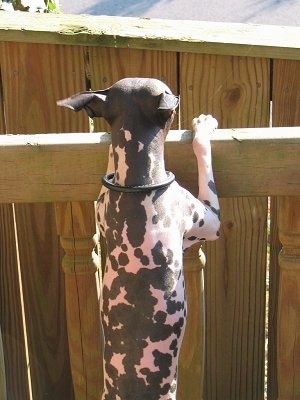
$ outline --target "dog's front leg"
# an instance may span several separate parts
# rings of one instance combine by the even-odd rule
[[[210,138],[210,134],[216,129],[218,124],[217,120],[210,115],[204,115],[202,114],[198,117],[193,119],[193,131],[194,135],[193,142],[193,149],[197,159],[198,169],[198,188],[199,186],[198,199],[201,201],[219,218],[219,203],[214,181],[212,165],[212,160]]]

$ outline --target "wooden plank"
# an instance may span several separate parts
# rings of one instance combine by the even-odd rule
[[[83,49],[65,46],[6,43],[3,47],[2,72],[3,86],[3,94],[5,102],[5,111],[7,130],[10,134],[51,132],[78,131],[84,132],[88,127],[87,121],[82,114],[74,119],[74,115],[64,112],[61,107],[56,107],[56,101],[85,87],[85,70],[83,58]]]
[[[274,196],[270,198],[270,222],[269,245],[269,283],[267,305],[268,313],[267,317],[268,325],[267,330],[268,334],[267,357],[267,395],[268,400],[278,400],[277,362],[277,331],[278,309],[279,285],[279,261],[278,256],[282,247],[281,243],[278,236],[278,197]]]
[[[270,291],[270,302],[272,314],[277,310],[277,318],[274,318],[269,343],[269,360],[278,362],[270,366],[269,377],[270,387],[269,394],[275,396],[270,399],[300,398],[300,388],[299,381],[295,378],[299,375],[300,367],[300,322],[299,317],[300,279],[299,226],[300,216],[299,212],[300,198],[297,192],[293,197],[285,197],[277,198],[278,208],[278,222],[279,238],[283,247],[278,260],[270,264],[270,271],[274,283]],[[295,126],[300,125],[300,109],[299,92],[300,88],[299,61],[273,60],[273,126]],[[274,243],[278,242],[277,235],[273,235],[271,244],[278,250]],[[272,259],[279,255],[273,252]]]
[[[6,376],[5,372],[4,355],[2,339],[1,326],[1,319],[3,318],[0,318],[0,396],[4,398],[6,400]],[[5,127],[5,122],[3,104],[2,86],[1,67],[1,63],[0,65],[0,134],[4,134],[6,132]],[[0,227],[1,225],[2,227],[3,223],[1,220]],[[0,54],[2,48],[0,46]],[[0,286],[2,286],[1,281],[0,282]]]
[[[193,21],[180,21],[140,18],[101,16],[74,16],[59,14],[35,15],[37,14],[6,13],[0,24],[0,41],[9,41],[85,45],[97,45],[111,47],[116,47],[188,52],[212,54],[235,55],[243,56],[299,59],[300,38],[299,27],[275,26],[267,26],[246,24]]]
[[[62,263],[63,270],[65,274],[65,284],[69,348],[75,399],[82,400],[98,400],[103,388],[102,360],[103,356],[99,301],[100,293],[99,261],[95,254],[92,256],[95,245],[93,238],[96,232],[95,221],[95,212],[93,202],[87,203],[70,202],[66,203],[55,203],[57,230],[60,237],[60,241],[65,253]]]
[[[94,246],[93,237],[96,231],[94,216],[94,204],[92,200],[86,203],[63,203],[55,204],[55,222],[52,227],[54,236],[58,240],[57,234],[61,235],[60,242],[65,253],[62,262],[64,274],[64,286],[58,291],[65,294],[69,355],[71,366],[72,381],[65,376],[60,383],[55,385],[53,397],[57,398],[73,396],[73,390],[76,399],[98,399],[101,393],[102,351],[100,333],[99,286],[99,274],[94,264],[87,262],[85,274],[78,273],[78,269],[84,264],[83,260],[90,260],[91,242]],[[41,45],[38,49],[40,58],[47,60],[52,57],[53,63],[43,69],[42,81],[46,83],[48,78],[47,73],[53,79],[52,90],[47,92],[51,101],[42,114],[45,120],[49,114],[55,116],[46,122],[48,131],[54,129],[59,132],[66,130],[79,131],[90,131],[89,119],[82,112],[75,117],[71,112],[67,113],[56,105],[56,100],[67,96],[81,90],[86,90],[88,61],[84,49],[79,47],[51,46],[46,48]],[[74,268],[68,271],[64,268],[70,252],[69,245],[74,253],[72,260]],[[50,249],[51,254],[55,255],[59,246],[53,245]],[[86,226],[83,222],[82,215],[90,222]],[[56,260],[55,264],[60,268],[61,260]],[[62,390],[68,390],[70,394],[64,394]],[[63,351],[68,354],[66,344]],[[51,384],[49,378],[46,384]],[[72,160],[77,162],[76,158]]]
[[[300,196],[286,197],[278,198],[278,221],[279,237],[282,244],[282,250],[279,255],[279,265],[280,269],[279,280],[277,346],[277,362],[278,400],[293,399],[300,399],[300,382],[298,378],[300,374],[300,251],[299,247],[300,239]]]
[[[261,59],[241,57],[234,57],[207,55],[186,54],[183,53],[181,67],[181,101],[182,115],[181,128],[189,128],[191,123],[190,117],[202,113],[212,114],[219,120],[219,128],[249,128],[269,126],[268,121],[264,117],[269,111],[269,102],[265,102],[265,92],[269,77],[268,66],[265,59]],[[241,76],[246,76],[242,80]]]
[[[16,252],[15,235],[13,208],[12,204],[0,204],[0,330],[2,330],[3,358],[0,367],[2,379],[3,383],[0,383],[0,387],[4,391],[10,395],[10,399],[23,400],[29,400],[29,385],[27,371],[27,364],[26,345],[23,328],[23,309],[22,302],[23,300],[19,285],[19,274],[18,261]],[[4,52],[4,45],[0,42],[0,137],[6,133],[6,126],[4,104],[4,93],[2,72],[3,68]],[[6,399],[0,389],[0,394]],[[18,365],[18,370],[14,367]],[[6,372],[4,368],[6,365]]]
[[[20,292],[18,263],[17,259],[15,239],[14,220],[12,206],[0,204],[0,219],[1,223],[0,228],[0,284],[1,288],[0,293],[0,315],[5,364],[6,383],[6,387],[8,395],[8,400],[30,400],[29,392],[26,349],[23,327],[22,302],[22,296]]]
[[[262,399],[264,390],[264,335],[265,271],[261,266],[265,260],[266,248],[266,239],[265,224],[266,206],[260,202],[260,198],[234,198],[229,205],[223,202],[222,233],[222,242],[215,247],[222,246],[221,250],[217,249],[212,245],[206,245],[205,251],[208,262],[206,281],[207,325],[206,369],[205,394],[207,399]],[[255,228],[248,225],[254,213],[259,221]],[[254,268],[257,264],[261,268]]]
[[[300,61],[274,60],[273,63],[273,116],[273,126],[300,126],[300,102],[299,98],[300,78],[299,70],[300,66]]]
[[[221,212],[222,220],[221,239],[215,243],[207,244],[204,250],[207,256],[206,279],[206,313],[207,317],[206,332],[206,370],[204,399],[220,398],[233,399],[237,398],[248,399],[259,399],[263,397],[264,353],[264,326],[266,247],[267,198],[255,197],[251,198],[230,199],[221,201]],[[184,123],[188,124],[193,116],[202,113],[210,113],[217,117],[220,127],[243,127],[267,126],[269,117],[268,109],[269,99],[269,63],[267,59],[182,54],[180,63],[181,89],[181,99],[186,108],[182,116]],[[215,183],[219,191],[218,182]]]
[[[101,185],[101,178],[106,171],[107,161],[107,152],[110,141],[110,135],[105,133],[82,134],[8,135],[0,137],[0,202],[26,202],[80,201],[96,199]],[[269,129],[253,129],[217,130],[212,137],[214,171],[220,197],[260,196],[294,194],[300,194],[300,162],[299,157],[300,137],[299,128],[271,128]],[[168,136],[165,151],[167,167],[175,173],[178,181],[197,194],[197,177],[196,164],[191,145],[192,136],[190,131],[171,131]]]
[[[3,344],[2,341],[1,326],[0,329],[0,393],[1,397],[3,400],[7,400],[6,381],[5,365],[4,360]]]
[[[42,398],[46,393],[56,398],[72,398],[72,391],[68,349],[64,294],[64,280],[60,267],[62,254],[59,247],[53,205],[31,205],[21,204],[16,207],[16,225],[17,229],[26,321],[26,325],[30,359],[31,384],[33,397]],[[76,124],[72,123],[67,124],[67,119],[56,106],[56,100],[66,95],[65,89],[73,90],[84,83],[84,70],[82,49],[73,47],[69,50],[64,46],[6,43],[5,47],[2,74],[4,86],[5,109],[7,128],[11,133],[32,133],[44,131],[63,130],[62,122],[69,129],[76,129]],[[84,130],[86,122],[78,124],[80,130]],[[67,85],[65,76],[73,77]]]
[[[5,115],[4,110],[4,106],[3,89],[2,79],[1,66],[1,60],[0,62],[0,135],[6,133]],[[1,43],[0,45],[0,49],[1,59],[2,57],[3,47]]]

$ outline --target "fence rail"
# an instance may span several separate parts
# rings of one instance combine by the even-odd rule
[[[170,20],[125,17],[62,15],[41,15],[31,14],[24,19],[23,15],[6,14],[5,19],[1,24],[0,40],[21,42],[44,43],[92,46],[91,45],[123,48],[186,52],[205,54],[215,54],[292,59],[299,59],[299,28],[295,27],[213,22],[195,21],[185,21],[181,22]]]
[[[66,133],[62,134],[9,135],[0,136],[0,203],[56,202],[61,201],[92,201],[97,198],[102,177],[106,172],[108,148],[110,141],[110,133]],[[300,195],[300,128],[294,127],[277,128],[227,129],[217,130],[212,136],[214,172],[219,194],[221,198],[248,196],[267,196]],[[192,137],[191,131],[170,131],[166,141],[165,154],[167,168],[175,172],[178,181],[196,195],[197,191],[197,168],[191,145]]]
[[[217,189],[221,198],[222,220],[221,239],[203,247],[207,264],[194,246],[186,255],[184,263],[189,312],[188,324],[180,358],[179,399],[205,400],[275,400],[300,399],[300,222],[299,130],[300,120],[300,28],[182,21],[152,20],[134,18],[57,15],[31,15],[24,13],[4,13],[0,23],[0,159],[0,323],[4,357],[0,346],[0,396],[9,400],[99,399],[101,388],[101,346],[98,302],[101,290],[101,277],[94,239],[95,229],[94,204],[105,169],[109,136],[104,133],[89,133],[91,125],[84,113],[75,114],[56,106],[56,101],[78,91],[108,87],[117,80],[127,76],[145,76],[163,79],[182,100],[166,146],[166,162],[182,185],[196,193],[196,172],[189,129],[192,118],[201,113],[213,114],[219,120],[219,128],[213,136],[213,159]],[[108,126],[101,120],[94,122],[94,132],[108,132]],[[265,370],[266,347],[269,364]]]

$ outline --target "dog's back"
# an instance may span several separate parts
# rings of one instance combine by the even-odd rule
[[[194,123],[195,131],[194,148],[198,163],[199,179],[199,200],[177,184],[172,173],[165,171],[164,160],[164,142],[174,116],[179,101],[164,84],[156,80],[131,78],[120,81],[109,90],[81,93],[60,103],[76,110],[85,108],[90,116],[104,116],[112,125],[112,155],[110,159],[108,175],[102,180],[106,187],[101,193],[97,202],[96,215],[99,229],[106,241],[106,262],[104,270],[101,305],[101,313],[104,336],[104,389],[102,400],[176,400],[178,357],[186,320],[186,304],[182,261],[184,249],[201,240],[215,240],[218,236],[219,218],[218,203],[211,169],[210,146],[208,135],[216,126],[215,119],[199,117]],[[198,129],[200,125],[204,128],[201,136]]]

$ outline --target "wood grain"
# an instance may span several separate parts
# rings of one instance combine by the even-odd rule
[[[4,108],[3,85],[2,79],[1,64],[2,64],[0,60],[0,135],[6,133],[5,115]],[[3,46],[1,42],[0,44],[0,49],[1,59],[3,56]]]
[[[267,368],[266,372],[267,382],[267,395],[268,400],[278,400],[277,365],[277,332],[279,285],[279,261],[278,256],[282,247],[281,243],[278,236],[278,220],[277,216],[278,212],[278,199],[275,195],[269,198],[270,204],[270,228],[269,237],[269,283],[267,305],[268,312],[267,319],[268,326],[267,327]]]
[[[135,48],[153,50],[173,51],[244,56],[255,57],[265,57],[293,59],[298,59],[300,46],[299,31],[298,27],[245,24],[196,21],[175,21],[164,19],[131,18],[112,16],[101,16],[50,14],[44,15],[27,13],[11,14],[7,13],[0,23],[0,41],[10,41],[75,45],[92,45],[123,48]]]
[[[0,397],[6,400],[6,377],[5,370],[4,355],[2,337],[1,329],[1,325],[2,315],[0,315]],[[4,104],[3,100],[2,85],[1,66],[1,62],[0,64],[0,135],[5,133],[6,132],[5,125],[5,121],[3,105]],[[0,226],[3,226],[3,222],[1,219]],[[0,56],[1,54],[2,48],[0,44]],[[2,288],[1,281],[0,282],[0,286],[2,290]],[[9,206],[3,207],[6,208],[10,208]],[[2,216],[2,212],[0,215]]]
[[[9,393],[11,397],[17,400],[29,400],[29,390],[27,368],[26,344],[23,329],[23,323],[22,296],[20,292],[19,279],[20,278],[16,251],[13,209],[12,204],[0,204],[0,310],[0,329],[2,332],[3,356],[1,368],[2,370],[2,384],[0,394]],[[4,79],[3,75],[4,67],[3,63],[5,55],[5,47],[3,43],[0,43],[0,136],[2,137],[6,133],[4,85]],[[4,164],[1,169],[4,171],[8,168]],[[18,370],[14,367],[18,365]]]
[[[47,394],[56,398],[72,398],[72,389],[67,341],[64,290],[64,278],[60,268],[62,256],[57,235],[53,205],[49,204],[31,205],[21,204],[16,207],[16,223],[18,235],[25,313],[33,397],[42,398]],[[56,105],[56,100],[65,96],[68,89],[72,91],[84,83],[84,68],[81,48],[73,48],[69,51],[64,46],[6,43],[4,47],[4,57],[2,65],[3,89],[7,129],[11,133],[29,133],[48,132],[67,129],[76,130],[76,125],[61,112]],[[65,76],[71,76],[74,83],[65,84]],[[78,124],[78,128],[83,131],[87,121],[78,118],[85,123]]]
[[[103,385],[102,366],[102,342],[99,305],[100,293],[99,261],[97,255],[91,256],[95,245],[93,238],[96,231],[95,222],[95,215],[93,203],[85,203],[73,202],[71,203],[56,203],[56,217],[57,231],[60,236],[60,241],[65,253],[62,263],[66,284],[66,299],[68,330],[68,338],[72,371],[72,377],[75,395],[75,399],[98,400],[101,394]]]
[[[87,120],[82,113],[75,118],[71,113],[67,113],[55,104],[57,100],[68,96],[85,87],[85,72],[83,52],[83,48],[63,46],[11,43],[3,43],[2,71],[3,87],[3,94],[5,101],[6,129],[11,134],[28,133],[32,134],[37,133],[76,131],[83,132],[89,129]]]
[[[0,393],[1,399],[6,400],[7,400],[6,381],[5,364],[4,359],[4,355],[1,330],[0,328]]]
[[[299,98],[300,78],[299,70],[300,66],[300,60],[289,61],[287,60],[274,60],[273,63],[273,117],[272,116],[273,126],[277,127],[282,126],[300,126],[300,102]]]
[[[206,370],[204,399],[258,399],[263,396],[264,386],[263,382],[264,366],[264,318],[265,296],[266,244],[267,198],[259,197],[221,200],[222,227],[221,238],[217,243],[207,244],[204,251],[207,255],[206,280]],[[265,59],[187,54],[181,54],[181,84],[180,91],[185,101],[185,108],[182,119],[187,125],[193,116],[202,113],[213,114],[219,121],[219,126],[223,128],[267,126],[269,121],[269,61]],[[256,298],[255,304],[250,300]]]
[[[0,202],[26,202],[88,200],[96,200],[100,189],[102,176],[106,172],[108,147],[110,142],[110,135],[103,133],[61,134],[0,136]],[[300,162],[299,155],[300,137],[298,128],[275,128],[263,129],[253,129],[217,130],[212,137],[214,171],[220,197],[260,196],[294,194],[300,194]],[[190,131],[170,131],[165,148],[166,167],[175,173],[176,179],[193,193],[197,193],[197,172],[196,163],[191,144],[192,135]]]
[[[183,400],[187,398],[192,399],[202,399],[203,390],[204,370],[205,348],[205,320],[204,316],[205,312],[204,283],[205,255],[196,244],[186,251],[184,258],[184,270],[187,305],[188,314],[187,315],[187,322],[181,350],[179,360],[178,389],[178,399]]]
[[[268,90],[269,70],[269,65],[268,60],[256,58],[222,56],[189,54],[181,53],[181,84],[180,91],[182,98],[181,104],[182,110],[182,115],[181,128],[190,128],[191,118],[201,113],[208,114],[213,114],[215,118],[219,121],[219,128],[244,128],[265,127],[269,126],[268,122],[269,108],[269,94]]]
[[[289,197],[278,197],[278,222],[279,238],[283,247],[279,257],[279,271],[277,281],[277,285],[270,294],[273,304],[277,299],[277,330],[273,331],[270,343],[270,352],[277,355],[277,377],[278,387],[276,391],[279,400],[300,398],[300,384],[296,377],[299,376],[300,354],[300,322],[299,318],[300,308],[299,304],[300,294],[300,253],[299,249],[300,231],[300,196]],[[273,60],[273,126],[293,126],[300,125],[300,109],[299,92],[300,88],[299,61]],[[273,351],[277,345],[277,352]]]
[[[298,378],[300,373],[300,249],[299,245],[300,239],[300,197],[286,197],[279,198],[278,221],[279,237],[283,247],[279,257],[280,274],[279,281],[278,311],[277,360],[278,400],[300,399],[300,382]]]
[[[164,80],[182,98],[178,126],[184,129],[190,127],[191,118],[201,112],[214,114],[220,120],[220,127],[269,126],[270,74],[268,57],[279,58],[273,61],[273,126],[299,126],[299,62],[287,59],[299,59],[299,28],[250,26],[235,24],[201,23],[183,23],[180,30],[174,21],[152,21],[114,17],[64,16],[42,16],[13,13],[0,21],[0,109],[0,133],[83,132],[89,130],[89,122],[84,113],[74,114],[55,106],[56,100],[89,87],[96,88],[107,86],[124,76],[153,76]],[[298,374],[299,359],[298,338],[299,329],[298,218],[300,187],[299,170],[299,133],[274,135],[274,129],[254,134],[233,129],[219,131],[213,142],[214,170],[220,197],[236,196],[240,199],[222,200],[222,238],[219,243],[206,246],[206,300],[207,306],[205,395],[207,399],[261,399],[263,392],[263,346],[266,225],[266,195],[289,195],[294,197],[281,199],[279,228],[283,235],[284,252],[281,257],[279,284],[275,280],[269,294],[276,313],[276,297],[279,289],[279,309],[278,330],[270,339],[273,349],[279,343],[277,359],[280,399],[298,397],[298,383],[292,378]],[[63,276],[59,264],[63,256],[57,236],[53,206],[41,204],[16,207],[18,237],[28,336],[29,354],[34,400],[44,398],[47,394],[54,399],[73,397],[68,359]],[[0,202],[91,201],[97,197],[101,177],[106,168],[107,136],[98,135],[78,141],[78,134],[64,144],[63,139],[46,141],[33,135],[27,139],[15,137],[12,145],[9,135],[0,137],[0,178]],[[29,400],[29,393],[25,341],[12,206],[0,204],[0,316],[6,373],[8,400]],[[97,373],[99,358],[98,338],[91,333],[100,331],[97,327],[98,278],[90,259],[81,265],[79,256],[75,269],[66,274],[67,305],[69,325],[74,328],[69,334],[75,386],[93,396],[101,378]],[[64,232],[62,242],[67,255],[83,243],[85,257],[90,253],[93,227],[84,237],[85,215],[93,215],[91,203],[57,203],[58,228]],[[196,193],[196,166],[191,149],[191,134],[174,132],[166,146],[167,167],[174,171],[180,183]],[[198,354],[203,354],[201,325],[194,322],[186,338],[200,337],[192,346],[184,345],[181,371],[195,368],[193,377],[202,375]],[[188,294],[194,303],[197,295],[201,296],[201,272],[192,269],[188,275]],[[192,377],[187,370],[180,393],[190,393]],[[201,381],[189,398],[201,392]],[[198,321],[202,308],[194,305]],[[77,233],[72,230],[77,220],[80,229]],[[191,265],[199,266],[196,253]],[[101,125],[96,123],[94,128],[104,130]]]
[[[263,398],[264,354],[265,273],[265,269],[261,265],[266,261],[266,206],[260,202],[258,198],[241,198],[221,203],[222,215],[221,250],[210,245],[205,248],[207,261],[216,263],[216,266],[209,264],[206,270],[207,325],[206,390],[206,398],[221,399],[225,392],[224,398],[233,399],[239,398],[258,399]],[[256,266],[261,266],[259,270]]]
[[[20,291],[18,263],[17,259],[15,237],[13,210],[11,205],[6,205],[0,204],[0,219],[1,223],[0,228],[0,288],[0,315],[5,366],[6,382],[6,387],[8,395],[8,400],[29,400],[29,386],[27,370],[26,341],[24,337],[23,324],[22,299]]]

